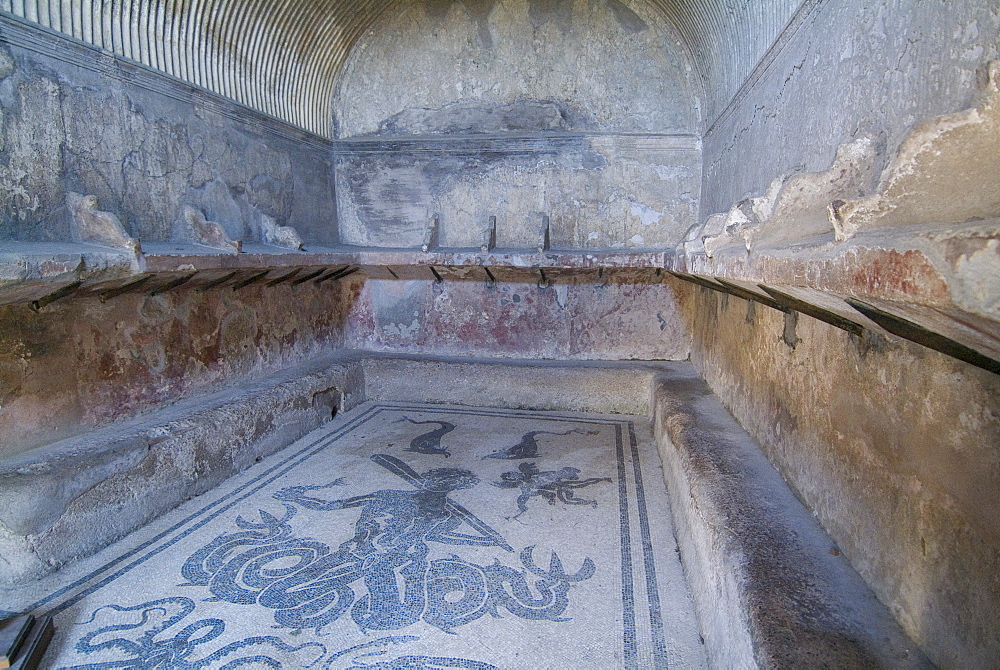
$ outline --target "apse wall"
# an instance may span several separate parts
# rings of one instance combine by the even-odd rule
[[[334,105],[335,125],[336,187],[341,240],[350,244],[395,247],[421,246],[435,217],[440,246],[466,248],[483,245],[495,218],[497,248],[536,248],[548,225],[552,248],[670,247],[697,218],[700,174],[700,85],[679,37],[661,13],[645,3],[501,1],[412,3],[378,23],[356,44],[341,76]]]

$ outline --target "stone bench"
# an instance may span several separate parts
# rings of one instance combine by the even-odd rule
[[[766,458],[760,448],[728,412],[691,366],[678,365],[655,380],[653,418],[673,512],[678,543],[712,667],[739,668],[883,668],[933,668],[884,607]]]
[[[36,579],[71,560],[99,550],[185,500],[202,493],[330,420],[337,411],[347,409],[364,399],[360,364],[327,359],[285,370],[227,390],[178,402],[162,410],[42,447],[0,462],[0,585],[10,585]]]
[[[363,357],[366,397],[371,400],[442,403],[520,409],[574,411],[613,414],[649,415],[651,383],[665,364],[659,362],[629,361],[566,361],[452,358],[425,356],[406,358],[375,354],[357,354]]]

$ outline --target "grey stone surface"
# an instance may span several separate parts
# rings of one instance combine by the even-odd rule
[[[997,188],[997,176],[1000,172],[1000,60],[987,63],[981,104],[969,109],[927,120],[915,127],[900,146],[898,152],[881,176],[878,193],[868,198],[834,204],[832,218],[838,239],[845,239],[867,228],[929,224],[952,224],[1000,217],[1000,195]]]
[[[656,380],[653,399],[654,430],[658,440],[685,571],[695,602],[712,667],[804,668],[809,667],[863,668],[926,668],[933,667],[907,636],[768,461],[751,437],[740,427],[689,364],[676,364]]]
[[[158,412],[0,461],[0,586],[38,578],[65,563],[98,550],[186,500],[200,494],[287,445],[364,399],[361,368],[357,363],[337,364],[326,358],[208,396],[189,398]]]
[[[723,211],[744,198],[762,195],[774,179],[805,172],[821,172],[831,164],[838,147],[863,137],[871,137],[880,151],[866,174],[869,190],[915,123],[972,106],[987,62],[1000,56],[1000,18],[995,3],[972,0],[913,2],[906,0],[880,0],[876,2],[829,1],[814,3],[797,29],[784,40],[764,71],[750,81],[705,135],[702,218]]]

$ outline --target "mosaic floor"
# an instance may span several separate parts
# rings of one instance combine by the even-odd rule
[[[623,668],[704,667],[704,655],[673,540],[667,498],[656,452],[644,420],[629,417],[383,403],[363,405],[108,549],[44,581],[0,596],[17,610],[54,614],[57,629],[45,663],[58,668],[544,668]]]

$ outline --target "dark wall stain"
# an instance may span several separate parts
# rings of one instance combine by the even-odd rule
[[[450,9],[456,4],[461,4],[469,16],[477,23],[478,33],[478,39],[482,47],[488,49],[493,49],[493,40],[488,21],[489,16],[496,4],[496,0],[424,0],[424,13],[437,24],[443,23]]]
[[[496,105],[475,101],[459,101],[436,109],[422,108],[412,108],[404,110],[383,121],[375,135],[478,134],[583,130],[597,126],[587,113],[573,108],[566,104],[548,100],[531,100],[523,99],[504,105]]]
[[[489,49],[493,49],[493,40],[489,25],[488,18],[495,4],[495,0],[464,0],[464,4],[471,17],[476,21],[478,29],[478,38],[483,48]]]
[[[336,143],[336,169],[340,183],[348,187],[351,203],[342,201],[374,235],[373,244],[381,237],[403,246],[419,243],[436,198],[443,196],[459,183],[469,182],[499,167],[531,170],[555,162],[569,170],[602,170],[608,165],[606,157],[590,149],[586,138],[568,134],[597,127],[591,114],[566,104],[548,100],[519,100],[505,105],[494,105],[478,101],[460,101],[437,109],[413,108],[405,110],[384,121],[377,133],[361,138],[347,138]]]
[[[571,31],[573,23],[573,11],[572,2],[567,2],[563,0],[529,0],[529,17],[537,29],[551,21],[556,23],[560,30],[566,33]]]
[[[614,15],[616,19],[626,31],[632,34],[640,33],[648,28],[648,25],[636,14],[629,8],[619,0],[606,0],[608,7]]]
[[[792,311],[788,311],[784,313],[783,328],[783,342],[794,350],[799,341],[796,333],[796,329],[798,318],[798,312]]]

